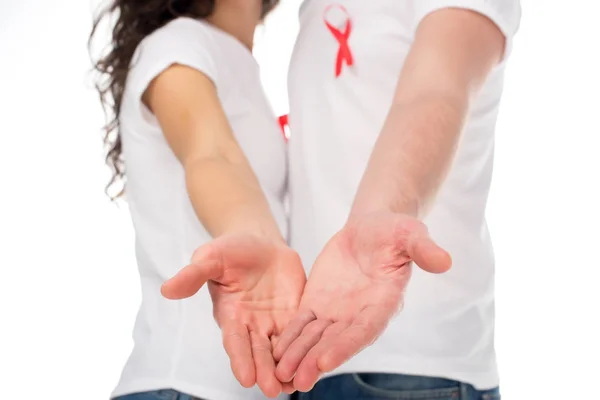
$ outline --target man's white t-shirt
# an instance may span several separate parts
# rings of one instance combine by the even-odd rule
[[[289,78],[290,114],[290,238],[292,247],[300,253],[306,267],[310,267],[325,244],[345,223],[360,180],[391,103],[403,63],[414,39],[416,27],[426,15],[441,8],[456,7],[474,10],[488,17],[497,24],[507,38],[507,58],[520,18],[520,0],[305,0],[300,10],[300,31],[291,61]],[[494,348],[494,257],[485,217],[485,211],[492,172],[495,124],[503,86],[504,63],[496,67],[478,96],[473,102],[453,166],[425,222],[434,240],[453,256],[453,269],[444,275],[432,275],[415,268],[407,290],[404,309],[375,343],[333,373],[360,372],[398,373],[442,377],[467,382],[483,390],[499,385]],[[348,68],[346,43],[351,52],[353,65]],[[338,52],[343,57],[341,71],[337,71]]]
[[[223,107],[236,138],[244,151],[258,178],[282,233],[287,234],[286,219],[283,203],[286,189],[287,161],[285,142],[279,126],[261,87],[258,66],[250,51],[233,37],[205,22],[180,17],[145,38],[138,48],[127,81],[120,119],[127,178],[126,195],[136,234],[136,253],[141,280],[142,302],[135,324],[133,336],[135,344],[113,396],[153,390],[170,388],[207,400],[248,400],[265,398],[258,389],[244,389],[233,376],[221,339],[221,334],[213,318],[211,300],[206,289],[191,298],[180,301],[168,301],[160,295],[160,285],[189,262],[194,250],[211,239],[195,214],[187,193],[183,168],[169,147],[156,119],[141,101],[141,97],[150,82],[172,64],[185,65],[200,71],[213,80]]]

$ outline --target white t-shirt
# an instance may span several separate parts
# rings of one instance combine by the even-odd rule
[[[345,223],[361,177],[392,101],[398,77],[420,21],[432,11],[447,7],[469,8],[486,15],[498,25],[508,39],[507,57],[512,37],[520,24],[519,0],[337,0],[306,0],[300,10],[300,31],[291,61],[289,78],[290,114],[290,238],[292,246],[299,252],[306,266],[310,266],[324,245]],[[444,275],[432,275],[415,268],[407,290],[404,309],[375,344],[359,354],[335,372],[384,372],[443,377],[463,381],[484,389],[497,386],[498,378],[494,348],[494,256],[485,218],[485,211],[492,172],[495,124],[503,85],[504,63],[495,69],[472,106],[454,164],[433,208],[425,221],[434,240],[450,252],[453,258],[453,269]],[[344,61],[340,74],[336,78],[336,59],[346,35],[353,59],[353,65],[349,68]],[[337,30],[338,40],[327,25],[326,21]],[[345,35],[348,19],[352,22],[350,33]]]
[[[287,164],[286,147],[280,128],[261,87],[258,66],[250,51],[233,37],[205,22],[184,18],[180,18],[159,29],[141,43],[133,60],[123,100],[121,119],[122,136],[127,178],[126,194],[136,234],[136,252],[142,287],[142,302],[135,325],[133,336],[135,345],[113,396],[159,389],[170,388],[208,400],[248,400],[265,398],[258,389],[244,389],[235,379],[222,344],[221,334],[212,316],[212,303],[206,288],[191,298],[181,301],[165,300],[160,293],[161,284],[189,262],[193,251],[211,238],[196,216],[186,190],[183,168],[169,147],[155,118],[141,101],[142,94],[153,79],[172,64],[177,63],[197,69],[212,79],[235,136],[245,153],[258,178],[284,236],[287,231],[283,201],[286,189]]]

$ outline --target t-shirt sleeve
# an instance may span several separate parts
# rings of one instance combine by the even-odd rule
[[[506,38],[506,45],[503,60],[506,60],[510,54],[512,49],[512,40],[519,27],[521,15],[521,11],[520,0],[413,0],[415,15],[415,27],[429,14],[440,9],[451,8],[459,8],[471,10],[479,13],[487,17],[497,25]]]
[[[215,57],[218,50],[209,31],[196,21],[190,21],[184,19],[174,21],[148,36],[137,48],[132,61],[127,80],[127,96],[134,96],[135,101],[139,102],[140,109],[144,114],[144,109],[141,98],[150,83],[170,66],[177,64],[183,65],[199,71],[206,75],[218,88],[218,74]]]

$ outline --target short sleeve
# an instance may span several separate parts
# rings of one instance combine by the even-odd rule
[[[511,53],[513,38],[519,27],[521,16],[521,11],[520,0],[413,0],[415,15],[415,21],[414,26],[417,27],[421,20],[431,13],[438,10],[446,8],[459,8],[471,10],[487,17],[497,25],[506,38],[506,45],[503,60],[506,60]]]
[[[134,97],[134,101],[139,103],[142,116],[148,112],[143,105],[141,98],[148,86],[155,78],[172,65],[177,64],[184,65],[202,72],[218,86],[218,70],[216,66],[216,58],[218,49],[214,42],[212,31],[201,22],[185,18],[181,18],[171,22],[150,35],[141,42],[133,56],[127,80],[127,95]]]

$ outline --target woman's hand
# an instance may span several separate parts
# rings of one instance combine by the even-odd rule
[[[256,382],[267,397],[275,397],[282,392],[282,385],[275,376],[276,365],[272,353],[272,346],[297,310],[306,280],[305,273],[298,255],[281,240],[248,234],[226,234],[195,250],[191,263],[163,285],[161,294],[170,299],[181,299],[193,296],[206,282],[213,301],[214,318],[222,331],[224,348],[229,356],[234,375],[244,387],[252,387]]]

